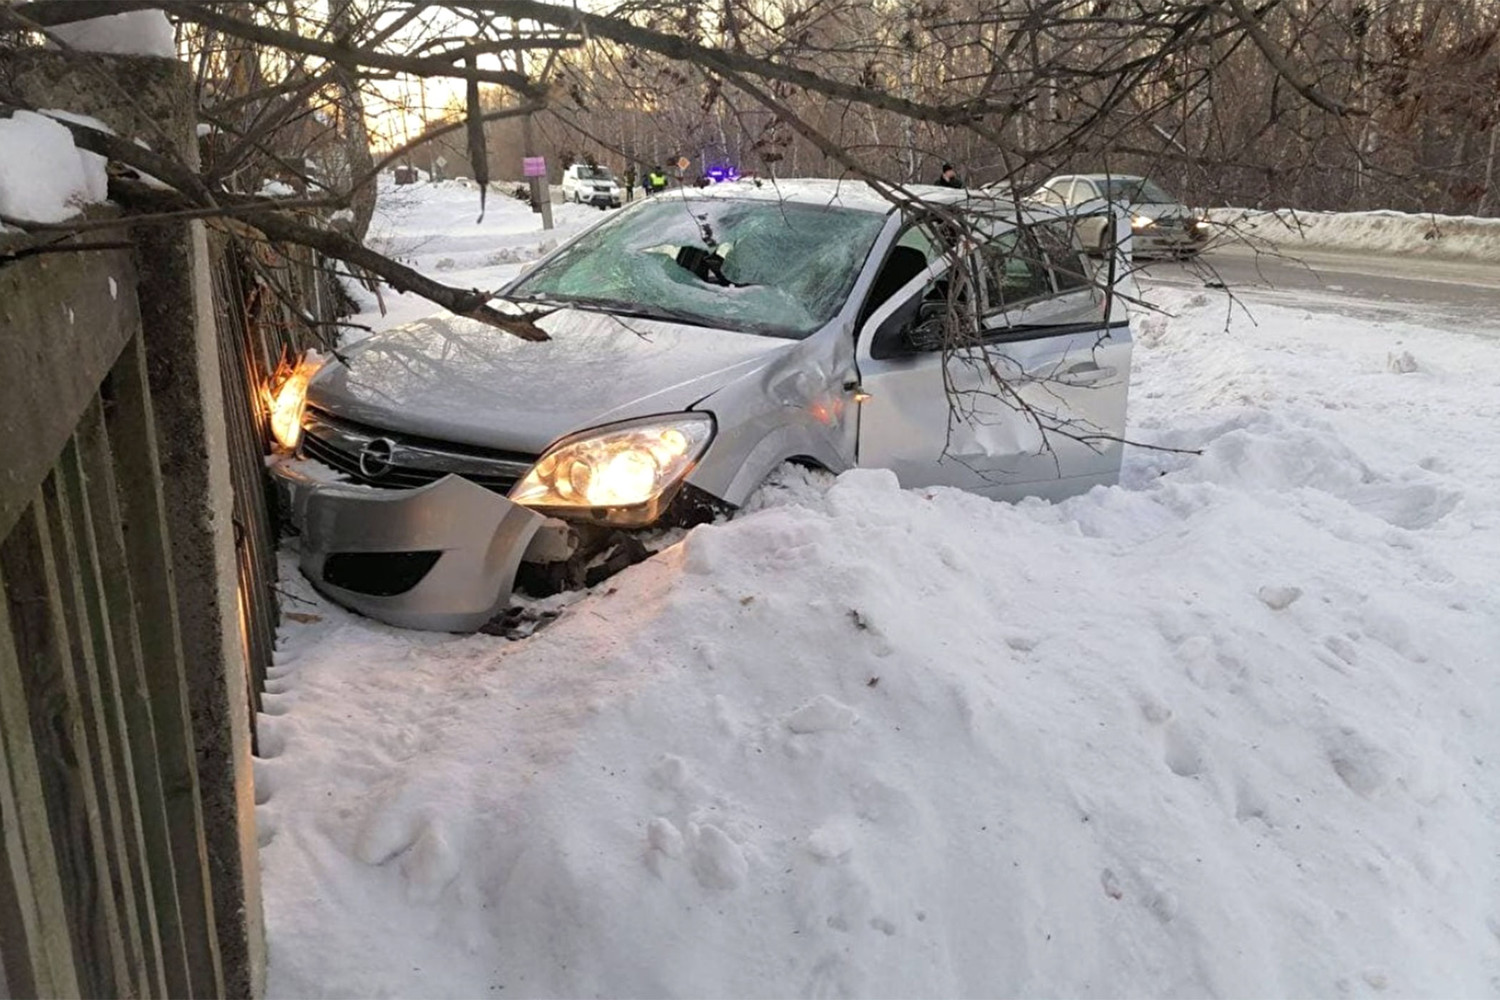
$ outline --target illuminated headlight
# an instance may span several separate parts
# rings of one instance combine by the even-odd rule
[[[1134,215],[1132,218],[1132,227],[1135,229],[1143,229],[1154,225],[1155,221],[1153,218],[1142,215]]]
[[[277,444],[288,452],[296,451],[302,434],[302,423],[309,383],[324,362],[315,352],[311,351],[294,365],[281,367],[268,387],[263,391],[271,433]]]
[[[1211,223],[1207,220],[1199,219],[1193,221],[1192,226],[1196,231],[1206,231],[1211,228]]]
[[[684,414],[669,418],[657,418],[588,431],[558,443],[543,456],[510,492],[510,500],[550,513],[582,515],[616,524],[645,524],[657,518],[713,437],[713,420],[708,414]]]

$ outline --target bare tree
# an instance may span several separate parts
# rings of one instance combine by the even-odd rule
[[[685,154],[699,171],[718,157],[767,176],[818,175],[862,178],[901,204],[918,200],[906,185],[929,178],[943,159],[958,162],[971,183],[1002,182],[1019,191],[1052,172],[1084,166],[1169,175],[1195,200],[1261,204],[1288,193],[1310,207],[1388,206],[1479,210],[1493,204],[1500,94],[1500,4],[1469,0],[961,0],[629,0],[588,10],[530,0],[471,0],[436,4],[397,0],[270,0],[252,5],[181,0],[39,0],[0,7],[0,53],[47,42],[49,27],[146,7],[163,9],[177,24],[181,52],[197,73],[200,118],[209,128],[201,165],[170,161],[122,137],[70,123],[79,144],[166,183],[166,190],[116,178],[110,195],[138,214],[234,221],[235,231],[307,246],[444,307],[531,339],[545,335],[531,320],[495,309],[486,289],[452,289],[364,246],[377,171],[438,135],[458,139],[474,174],[508,173],[518,159],[515,141],[496,143],[511,125],[535,118],[553,148],[644,164]],[[418,107],[419,133],[373,156],[368,126],[412,114],[392,94],[441,82],[461,113],[445,118]],[[0,75],[0,109],[26,106]],[[43,242],[58,230],[7,218]]]

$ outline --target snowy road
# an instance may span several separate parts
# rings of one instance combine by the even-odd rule
[[[1449,329],[1500,337],[1500,264],[1489,262],[1459,262],[1384,253],[1358,255],[1323,251],[1295,251],[1283,256],[1242,247],[1220,247],[1191,262],[1156,261],[1143,266],[1146,284],[1177,288],[1202,288],[1206,282],[1220,283],[1247,300],[1281,304],[1325,312],[1340,312],[1371,319],[1442,318]]]

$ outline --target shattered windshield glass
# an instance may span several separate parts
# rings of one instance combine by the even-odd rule
[[[649,202],[584,235],[562,253],[524,278],[510,293],[516,297],[575,303],[620,312],[792,338],[806,337],[832,318],[843,304],[885,220],[881,213],[785,202],[717,199],[665,199]]]

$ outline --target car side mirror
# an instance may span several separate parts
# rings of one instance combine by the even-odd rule
[[[908,351],[915,353],[923,353],[941,350],[945,342],[948,313],[948,305],[944,302],[922,302],[912,322],[903,331],[902,340]]]
[[[943,349],[946,329],[947,302],[927,301],[914,297],[897,309],[883,321],[873,336],[871,344],[871,356],[876,359],[888,359]]]

